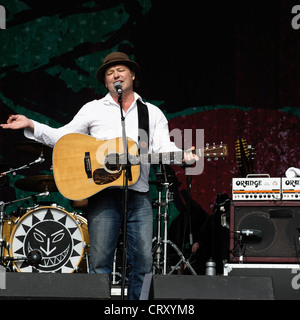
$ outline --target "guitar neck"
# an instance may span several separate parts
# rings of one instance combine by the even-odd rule
[[[161,163],[170,164],[182,164],[182,162],[184,155],[184,151],[177,151],[175,152],[168,152],[158,153],[142,154],[139,156],[140,162],[141,164],[145,164],[149,163],[154,164],[163,164]]]
[[[183,163],[184,153],[187,152],[193,152],[191,153],[196,154],[199,158],[203,157],[211,159],[216,159],[216,160],[220,157],[224,157],[228,155],[227,146],[222,144],[217,146],[213,145],[212,147],[206,146],[206,148],[200,149],[190,150],[186,150],[172,152],[152,153],[146,154],[142,154],[138,157],[135,158],[137,162],[139,158],[139,163],[144,164],[148,163],[155,164],[159,164],[163,163],[168,164],[176,164],[180,165]]]

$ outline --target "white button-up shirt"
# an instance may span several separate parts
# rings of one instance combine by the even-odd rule
[[[27,138],[33,139],[49,146],[53,147],[60,138],[66,134],[73,133],[81,133],[90,135],[98,139],[105,140],[113,139],[122,136],[121,118],[120,107],[113,99],[109,92],[105,97],[99,100],[94,100],[84,105],[69,123],[59,128],[53,128],[41,123],[34,121],[34,133],[26,129],[24,133]],[[169,131],[167,119],[159,108],[150,103],[146,103],[148,108],[149,116],[149,153],[153,152],[157,153],[160,152],[177,151],[179,150],[174,143],[170,141]],[[138,141],[138,114],[136,101],[141,98],[138,94],[134,93],[135,99],[126,113],[124,113],[125,121],[126,135],[137,143]],[[128,188],[142,192],[147,192],[149,188],[148,180],[149,176],[150,164],[141,164],[140,176],[137,182]]]

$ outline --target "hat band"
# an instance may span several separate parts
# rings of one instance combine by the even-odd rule
[[[117,58],[119,59],[113,58],[113,59],[109,59],[105,61],[103,65],[105,65],[112,62],[116,62],[125,61],[129,62],[130,61],[123,58]]]

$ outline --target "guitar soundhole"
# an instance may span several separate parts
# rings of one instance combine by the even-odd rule
[[[112,154],[108,154],[105,159],[105,169],[109,172],[113,172],[113,173],[121,171],[120,158],[119,154],[115,153],[110,153]]]

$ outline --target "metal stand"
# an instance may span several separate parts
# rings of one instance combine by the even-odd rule
[[[2,258],[4,254],[4,249],[6,246],[6,240],[3,236],[3,228],[5,221],[5,214],[4,210],[5,204],[3,201],[0,201],[0,259],[1,257],[0,266],[2,263]]]
[[[46,191],[45,192],[37,194],[31,196],[16,200],[11,201],[6,203],[2,201],[0,201],[0,265],[6,266],[6,262],[14,261],[19,260],[25,260],[29,258],[27,257],[4,257],[4,249],[8,249],[7,246],[7,239],[5,239],[4,230],[4,225],[6,220],[11,220],[11,218],[6,214],[4,210],[5,206],[21,201],[27,200],[30,199],[36,199],[36,197],[42,197],[49,196],[50,192]]]
[[[157,241],[152,250],[152,252],[154,255],[153,273],[167,275],[165,274],[172,274],[183,261],[190,270],[193,275],[197,275],[190,264],[185,258],[183,254],[179,249],[172,241],[168,240],[168,234],[169,212],[170,192],[169,187],[173,184],[168,181],[164,163],[161,166],[161,171],[158,175],[162,176],[161,182],[157,184],[159,200],[158,198],[158,208],[157,231],[157,237],[153,238],[153,242]],[[167,273],[167,248],[169,244],[172,247],[181,259],[171,270],[169,273]],[[161,230],[162,218],[164,223],[164,236],[162,241]],[[165,202],[162,201],[162,193],[163,187],[165,190]],[[161,256],[163,253],[163,264],[161,261]],[[162,207],[165,207],[163,214],[162,212]]]
[[[163,243],[161,235],[162,212],[162,210],[161,210],[163,206],[162,201],[162,195],[163,185],[159,184],[158,186],[157,184],[158,194],[158,203],[157,224],[157,237],[153,238],[153,242],[156,241],[156,243],[152,250],[152,253],[155,254],[153,267],[156,274],[161,274],[161,261],[162,247]]]
[[[128,181],[131,181],[132,179],[131,167],[128,156],[128,149],[126,132],[125,127],[125,118],[123,114],[122,101],[122,90],[120,93],[118,90],[118,101],[120,105],[121,118],[122,132],[122,136],[124,152],[124,158],[125,162],[122,166],[123,174],[124,178],[123,187],[123,245],[122,271],[121,297],[123,301],[125,297],[125,282],[126,276],[127,254],[127,223],[128,201]]]

